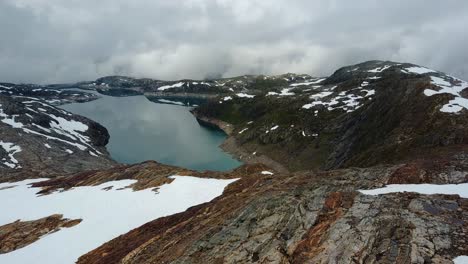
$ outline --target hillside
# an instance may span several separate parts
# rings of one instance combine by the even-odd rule
[[[222,147],[247,164],[228,172],[199,172],[151,161],[128,165],[118,164],[111,160],[105,148],[109,138],[106,128],[84,117],[72,114],[51,105],[47,95],[19,95],[20,91],[9,93],[10,84],[0,98],[1,110],[2,155],[1,182],[42,177],[46,179],[0,185],[0,192],[19,190],[35,192],[61,205],[60,197],[74,197],[73,206],[65,206],[71,215],[52,211],[40,217],[0,225],[0,232],[9,242],[0,245],[7,252],[20,253],[45,240],[40,237],[55,232],[65,237],[67,230],[85,230],[86,237],[101,235],[100,229],[88,230],[85,224],[97,215],[109,213],[109,219],[97,221],[104,231],[116,224],[134,223],[104,240],[103,244],[80,257],[77,263],[385,263],[455,263],[468,254],[468,83],[446,74],[413,64],[384,61],[371,61],[340,68],[328,77],[313,77],[301,74],[287,74],[275,76],[244,76],[212,80],[187,80],[169,81],[113,76],[67,86],[83,88],[114,96],[144,95],[154,102],[188,105],[200,124],[224,130],[228,136]],[[81,201],[96,210],[81,217],[72,214]],[[67,93],[55,100],[90,98],[86,93],[71,96]],[[177,194],[178,189],[193,189],[194,196]],[[81,191],[101,198],[95,200],[87,195],[72,196]],[[37,88],[62,91],[60,85]],[[11,230],[20,227],[29,231],[18,234]],[[211,194],[204,199],[194,200],[205,193]],[[39,198],[32,194],[30,202]]]

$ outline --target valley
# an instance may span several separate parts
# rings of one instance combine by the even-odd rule
[[[188,80],[166,81],[113,76],[76,84],[29,87],[3,83],[0,87],[0,130],[2,137],[0,180],[0,195],[4,203],[0,233],[13,240],[3,248],[19,248],[0,257],[15,263],[27,263],[33,257],[53,262],[106,263],[452,263],[462,263],[468,254],[468,201],[465,190],[468,179],[468,83],[452,76],[414,64],[385,61],[370,61],[340,68],[328,77],[313,77],[305,74],[253,75],[207,80]],[[101,236],[93,242],[77,240],[81,249],[67,259],[53,252],[43,255],[48,242],[66,243],[68,232],[78,237],[89,234],[90,230]],[[42,218],[58,214],[81,223],[60,229],[62,219],[49,230],[43,230]],[[10,231],[12,227],[28,225],[33,240],[30,244],[20,243]],[[109,233],[104,226],[109,217],[122,226]],[[96,225],[87,229],[88,222]]]

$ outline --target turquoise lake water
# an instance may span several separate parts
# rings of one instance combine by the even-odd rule
[[[218,147],[227,136],[221,131],[215,130],[200,126],[187,107],[183,106],[153,103],[143,96],[115,97],[101,95],[102,98],[91,102],[67,104],[60,107],[74,113],[82,115],[100,123],[108,129],[110,136],[110,140],[107,148],[113,159],[119,162],[131,164],[149,160],[155,160],[162,163],[179,166],[196,170],[212,170],[225,171],[237,167],[242,164],[233,158]]]

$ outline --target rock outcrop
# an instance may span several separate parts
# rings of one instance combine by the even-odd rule
[[[49,104],[43,100],[31,97],[17,96],[0,96],[0,134],[1,138],[0,145],[0,181],[17,180],[30,178],[47,177],[47,178],[92,169],[106,168],[116,164],[109,156],[105,147],[108,142],[109,134],[103,126],[82,116],[75,115]]]
[[[63,215],[57,214],[35,220],[29,221],[21,221],[19,220],[6,225],[0,226],[0,254],[4,254],[26,246],[35,242],[44,236],[58,231],[62,228],[70,228],[80,223],[81,219],[72,220],[63,218]]]
[[[154,220],[111,241],[81,257],[77,263],[450,263],[454,257],[468,254],[466,235],[468,231],[468,200],[455,195],[424,195],[413,193],[400,193],[377,196],[364,195],[357,190],[380,187],[392,181],[406,165],[345,169],[322,172],[301,172],[290,174],[263,175],[256,173],[237,174],[242,178],[226,188],[223,195],[208,203],[193,207],[182,213]],[[447,164],[435,170],[426,170],[441,179],[452,174],[445,182],[467,182],[467,172],[463,171],[465,178],[459,178],[452,173],[452,165]]]

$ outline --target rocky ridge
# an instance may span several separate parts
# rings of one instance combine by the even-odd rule
[[[292,171],[308,169],[328,169],[352,166],[366,167],[384,162],[393,163],[422,154],[436,154],[438,150],[448,146],[467,144],[468,122],[467,116],[468,106],[466,97],[467,83],[453,77],[415,65],[378,61],[373,61],[342,68],[329,77],[280,88],[273,92],[266,91],[251,98],[233,96],[216,101],[212,101],[195,109],[195,115],[210,119],[218,119],[228,123],[234,128],[232,135],[238,144],[249,152],[258,155],[266,154],[271,158],[284,164]]]
[[[63,218],[63,215],[58,214],[31,221],[21,221],[19,220],[13,223],[1,226],[0,227],[0,254],[4,254],[21,248],[33,243],[44,236],[58,231],[62,228],[70,228],[80,223],[81,219],[72,220]]]
[[[109,156],[105,147],[108,142],[109,134],[103,126],[82,116],[75,115],[54,106],[39,98],[23,96],[0,96],[0,132],[1,136],[0,147],[0,167],[1,181],[16,180],[31,178],[50,177],[92,169],[105,168],[116,164]]]

